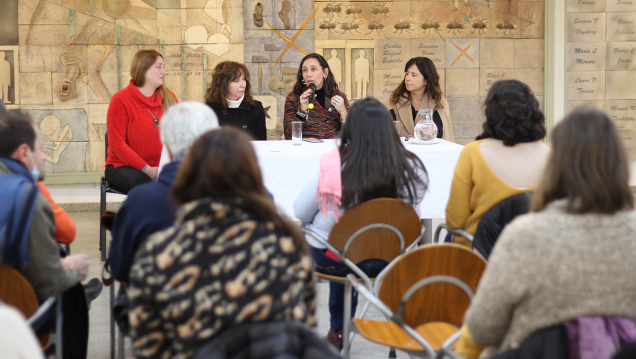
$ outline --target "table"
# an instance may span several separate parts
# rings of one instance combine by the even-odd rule
[[[337,146],[336,140],[326,140],[322,143],[315,143],[303,142],[301,146],[293,146],[291,141],[252,141],[262,173],[265,187],[273,195],[276,205],[293,220],[297,220],[293,212],[293,203],[304,186],[311,177],[317,174],[319,167],[319,160],[322,155]],[[406,149],[416,154],[423,162],[427,170],[430,180],[428,190],[421,205],[421,210],[420,214],[422,218],[445,218],[445,210],[449,195],[454,168],[463,146],[443,140],[435,145],[417,145],[404,142]]]

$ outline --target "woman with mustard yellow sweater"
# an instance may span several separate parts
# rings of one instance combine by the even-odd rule
[[[486,121],[483,125],[483,133],[477,137],[477,141],[467,144],[462,151],[455,167],[448,204],[446,210],[446,224],[452,228],[461,228],[474,235],[480,219],[488,210],[501,201],[511,196],[532,190],[541,177],[551,150],[547,144],[537,142],[545,137],[544,116],[539,108],[539,104],[528,85],[516,80],[504,80],[494,83],[489,91],[484,105]],[[469,245],[465,238],[455,238],[456,242]]]

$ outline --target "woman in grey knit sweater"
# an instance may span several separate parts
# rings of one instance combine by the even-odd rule
[[[483,357],[515,348],[535,331],[583,316],[618,316],[636,320],[636,215],[633,198],[628,184],[629,174],[627,156],[617,129],[605,113],[595,109],[583,108],[575,111],[555,127],[553,134],[553,151],[542,180],[535,194],[531,214],[520,217],[507,226],[493,250],[488,267],[482,278],[475,297],[465,316],[462,344],[471,343],[486,348]]]

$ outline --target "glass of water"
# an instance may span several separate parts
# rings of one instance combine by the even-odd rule
[[[296,146],[302,145],[302,131],[303,123],[300,121],[293,121],[292,124],[292,143],[295,147]]]

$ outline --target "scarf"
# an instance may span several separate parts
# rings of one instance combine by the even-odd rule
[[[341,163],[339,148],[337,147],[332,150],[321,157],[320,162],[320,170],[318,188],[316,199],[319,205],[319,211],[327,216],[330,206],[334,217],[337,223],[339,216],[339,206],[341,202],[342,192]]]

